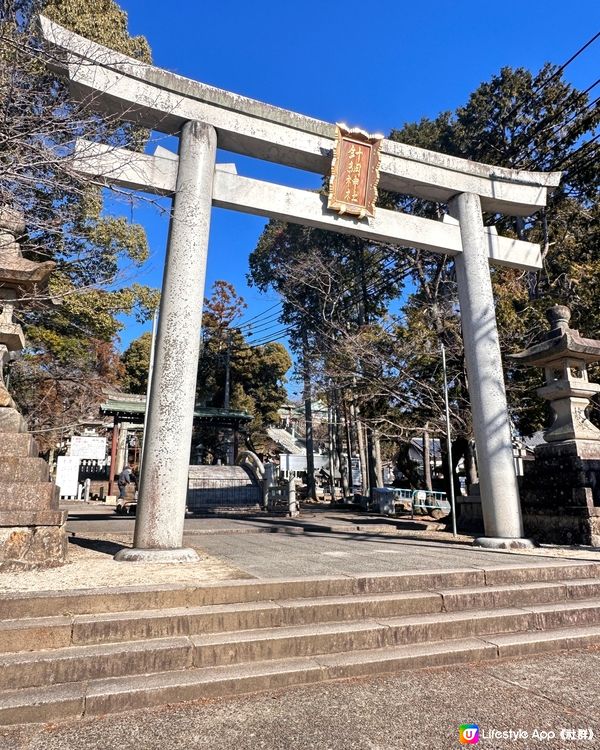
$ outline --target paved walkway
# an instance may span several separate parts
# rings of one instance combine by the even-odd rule
[[[600,693],[598,689],[600,651],[592,649],[521,660],[407,672],[391,677],[351,680],[212,702],[207,701],[140,711],[60,725],[0,730],[1,750],[250,750],[444,750],[462,747],[458,741],[458,725],[471,722],[480,725],[480,748],[490,750],[583,750],[600,747]],[[491,731],[521,732],[521,739],[489,739]],[[593,731],[593,739],[561,739],[561,730],[569,735]],[[554,738],[535,740],[534,731],[556,734]]]
[[[70,541],[69,560],[66,565],[48,570],[0,574],[0,592],[26,592],[105,587],[174,584],[196,585],[243,578],[286,578],[304,576],[377,574],[419,570],[437,570],[546,562],[551,558],[600,560],[600,554],[589,549],[550,548],[524,555],[510,552],[484,550],[472,546],[472,537],[464,536],[454,539],[451,534],[439,531],[439,524],[407,520],[401,521],[345,511],[307,510],[297,519],[257,517],[186,519],[184,544],[199,550],[199,563],[180,565],[117,562],[112,558],[119,549],[131,545],[135,518],[117,516],[110,508],[96,504],[69,503],[70,517],[67,525]]]

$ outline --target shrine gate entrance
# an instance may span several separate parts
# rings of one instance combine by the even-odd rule
[[[195,551],[182,548],[184,518],[211,205],[454,256],[479,469],[485,535],[480,542],[488,546],[524,545],[518,486],[516,479],[489,264],[529,270],[541,268],[540,246],[498,235],[494,227],[483,227],[482,211],[528,217],[546,204],[547,189],[558,185],[560,173],[533,173],[494,167],[386,140],[380,142],[380,186],[384,189],[449,204],[450,215],[440,222],[378,208],[373,216],[334,213],[319,194],[239,176],[234,170],[214,164],[217,148],[321,174],[330,173],[336,126],[190,80],[121,55],[41,18],[45,39],[55,50],[76,97],[84,97],[99,109],[151,129],[179,136],[178,157],[164,152],[148,156],[80,140],[75,153],[77,170],[119,186],[174,197],[161,299],[158,330],[133,549],[118,553],[124,560],[189,561],[196,559]]]

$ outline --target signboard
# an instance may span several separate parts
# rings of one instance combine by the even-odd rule
[[[78,495],[78,481],[80,458],[73,456],[58,456],[57,461],[55,482],[60,488],[60,497],[69,497],[76,498]]]
[[[106,438],[93,436],[74,436],[71,438],[70,451],[70,455],[83,459],[92,459],[102,461],[106,458]]]
[[[304,454],[280,454],[279,458],[280,462],[280,470],[285,473],[294,472],[307,472],[307,456]],[[315,470],[328,467],[328,457],[320,454],[314,454],[314,464]]]
[[[374,216],[379,176],[381,135],[370,135],[359,129],[350,129],[343,125],[336,125],[336,139],[329,187],[328,208],[335,210],[342,214],[347,213],[356,215],[360,218],[367,216]]]

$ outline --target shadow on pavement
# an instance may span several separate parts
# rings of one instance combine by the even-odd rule
[[[122,549],[124,549],[127,545],[107,540],[100,540],[71,535],[69,538],[69,543],[107,555],[113,556]]]

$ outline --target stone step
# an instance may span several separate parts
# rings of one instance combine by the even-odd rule
[[[203,633],[226,632],[264,628],[272,628],[337,620],[341,621],[369,617],[381,617],[420,612],[441,612],[442,600],[440,595],[417,592],[409,592],[401,595],[373,595],[354,597],[325,597],[312,599],[272,601],[149,610],[4,620],[0,622],[0,652],[61,648],[69,646],[141,640]]]
[[[458,613],[439,613],[345,623],[332,623],[267,630],[256,630],[210,635],[191,635],[194,646],[194,666],[202,667],[333,653],[357,651],[435,641],[451,640],[502,633],[512,633],[582,626],[600,626],[600,600],[576,604],[536,605],[530,608],[509,608],[492,611],[469,611]]]
[[[414,644],[502,634],[562,629],[587,626],[600,626],[600,599],[580,602],[536,605],[526,608],[509,608],[494,610],[431,613],[392,618],[368,619],[344,623],[322,623],[209,634],[180,632],[170,638],[153,638],[135,641],[126,640],[100,645],[80,645],[73,630],[73,641],[67,641],[67,622],[56,623],[64,628],[65,644],[55,639],[52,644],[44,642],[40,627],[39,649],[28,652],[21,650],[0,655],[0,689],[29,687],[128,674],[146,673],[192,667],[200,668],[376,649]],[[23,648],[15,639],[14,645]]]
[[[429,613],[479,607],[483,604],[496,607],[561,601],[594,595],[593,581],[584,580],[563,584],[531,584],[527,587],[490,587],[489,592],[485,589],[459,590],[463,593],[459,598],[452,592],[407,592],[403,594],[382,594],[259,602],[193,607],[167,608],[53,617],[8,619],[0,621],[0,652],[64,647],[74,644],[90,644],[194,634],[352,620],[377,617],[389,617],[420,613]]]
[[[12,689],[44,686],[126,675],[145,674],[186,669],[193,666],[193,644],[188,637],[180,637],[101,645],[70,647],[43,651],[0,654],[0,691]]]
[[[5,511],[45,511],[52,510],[59,511],[59,487],[53,483],[47,482],[20,482],[10,481],[0,484],[0,507]]]
[[[31,434],[23,433],[3,433],[0,442],[0,462],[6,457],[18,456],[19,457],[38,457],[38,447],[37,443]]]
[[[229,666],[180,669],[154,673],[110,677],[35,688],[5,690],[0,692],[0,724],[43,722],[109,714],[164,704],[232,696],[344,678],[392,673],[402,670],[465,663],[493,661],[512,652],[522,655],[588,646],[600,642],[600,626],[531,633],[520,633],[408,645]]]
[[[10,593],[0,594],[0,616],[6,619],[57,616],[64,614],[89,614],[239,603],[371,594],[398,593],[416,591],[444,592],[448,589],[485,589],[490,586],[498,586],[537,583],[577,582],[590,580],[590,587],[600,586],[600,565],[596,563],[553,563],[489,566],[479,569],[471,568],[442,571],[408,571],[397,574],[376,574],[361,576],[243,580],[196,586],[169,584],[153,586],[103,588],[16,594]]]
[[[162,607],[155,609],[35,618],[6,619],[0,621],[0,652],[29,651],[38,649],[63,648],[72,645],[87,645],[213,633],[223,633],[264,628],[276,628],[334,622],[362,621],[366,619],[399,617],[411,615],[518,607],[522,609],[534,605],[548,603],[551,609],[562,603],[568,608],[582,600],[600,596],[600,581],[591,578],[573,581],[521,585],[392,594],[375,594],[335,597],[337,596],[237,603],[196,607]]]
[[[43,459],[35,457],[3,456],[0,460],[0,483],[21,482],[49,482],[49,468],[47,462]]]

